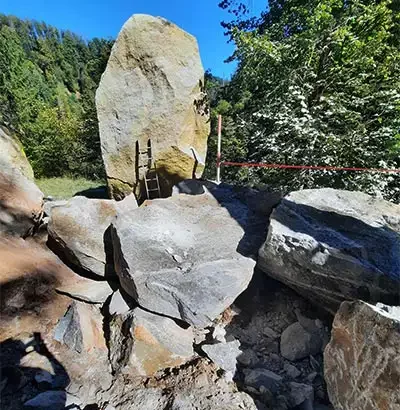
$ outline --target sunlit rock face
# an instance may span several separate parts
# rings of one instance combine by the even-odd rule
[[[113,47],[107,66],[96,94],[96,102],[99,124],[103,160],[105,165],[109,189],[113,198],[120,199],[133,191],[138,197],[143,191],[143,180],[146,172],[140,167],[139,151],[145,151],[150,138],[152,150],[151,154],[159,173],[161,188],[164,195],[170,194],[174,184],[184,179],[202,175],[206,154],[208,133],[210,129],[208,111],[205,103],[204,84],[204,72],[196,39],[175,25],[162,18],[145,15],[134,15],[124,25]]]

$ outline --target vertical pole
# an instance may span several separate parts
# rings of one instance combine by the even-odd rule
[[[222,116],[220,115],[218,115],[218,134],[217,153],[217,177],[216,177],[218,185],[220,182],[220,175],[221,155],[221,145],[222,125]]]

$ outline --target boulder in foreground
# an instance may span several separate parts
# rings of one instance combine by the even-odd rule
[[[164,194],[170,194],[173,185],[183,179],[201,176],[206,156],[207,140],[210,128],[204,93],[204,73],[196,39],[172,23],[162,18],[139,14],[131,17],[123,26],[114,45],[105,71],[96,94],[96,104],[98,116],[103,160],[105,165],[109,190],[113,198],[120,199],[133,191],[138,197],[143,189],[145,170],[140,167],[139,151],[146,151],[149,137],[151,140],[151,155],[156,165],[160,178],[161,188]]]
[[[288,285],[312,301],[318,303],[331,312],[335,312],[343,300],[353,300],[358,299],[375,302],[382,301],[389,304],[396,304],[399,300],[400,272],[400,206],[362,193],[329,189],[314,189],[294,192],[285,197],[272,214],[267,239],[259,252],[259,267],[270,276]]]
[[[121,212],[133,210],[137,208],[136,198],[132,195],[119,202],[110,200],[90,199],[83,197],[74,197],[63,205],[56,206],[51,209],[48,227],[49,234],[52,239],[52,247],[68,262],[79,269],[101,277],[113,275],[111,234],[109,229],[111,222],[115,216],[118,208]]]
[[[255,262],[237,252],[238,245],[244,234],[244,230],[230,215],[227,209],[220,206],[216,200],[209,195],[194,196],[188,195],[178,195],[170,198],[149,201],[135,211],[118,214],[112,229],[116,269],[122,286],[126,292],[136,299],[139,305],[151,311],[179,319],[197,327],[205,327],[229,306],[241,292],[246,289],[252,277]]]
[[[374,306],[361,301],[354,302],[343,302],[335,318],[333,325],[332,337],[324,352],[324,372],[330,399],[336,410],[394,410],[400,408],[400,307],[392,307],[381,304]]]

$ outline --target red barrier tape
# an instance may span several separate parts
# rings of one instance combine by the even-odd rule
[[[388,173],[400,173],[400,169],[384,169],[376,168],[378,169],[370,168],[344,167],[326,166],[295,165],[270,164],[262,163],[242,163],[225,161],[221,161],[219,165],[230,166],[253,167],[275,168],[282,169],[299,169],[320,170],[343,171],[373,172]]]

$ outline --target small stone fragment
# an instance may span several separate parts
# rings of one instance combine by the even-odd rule
[[[273,393],[276,393],[280,388],[282,384],[282,377],[269,370],[260,368],[254,369],[244,369],[245,381],[245,385],[258,389],[262,386],[264,386],[268,389]]]
[[[225,343],[219,343],[211,345],[203,345],[201,348],[214,363],[226,372],[230,372],[233,376],[236,371],[237,357],[242,353],[239,348],[241,343],[237,340],[231,342]]]
[[[294,379],[300,376],[301,372],[298,368],[293,365],[290,364],[285,362],[284,366],[284,370],[289,377]]]
[[[280,347],[281,355],[288,360],[293,361],[299,360],[311,355],[319,353],[322,347],[322,339],[316,334],[311,334],[305,330],[299,322],[296,322],[286,328],[282,334],[281,337]]]
[[[289,382],[289,387],[290,391],[288,396],[289,400],[289,404],[293,407],[298,406],[307,401],[312,404],[314,399],[314,390],[312,386],[305,384],[293,382]]]
[[[111,298],[110,303],[108,309],[108,311],[110,315],[119,314],[123,314],[127,313],[130,309],[130,307],[122,295],[120,290],[118,288],[118,290],[114,292]]]

